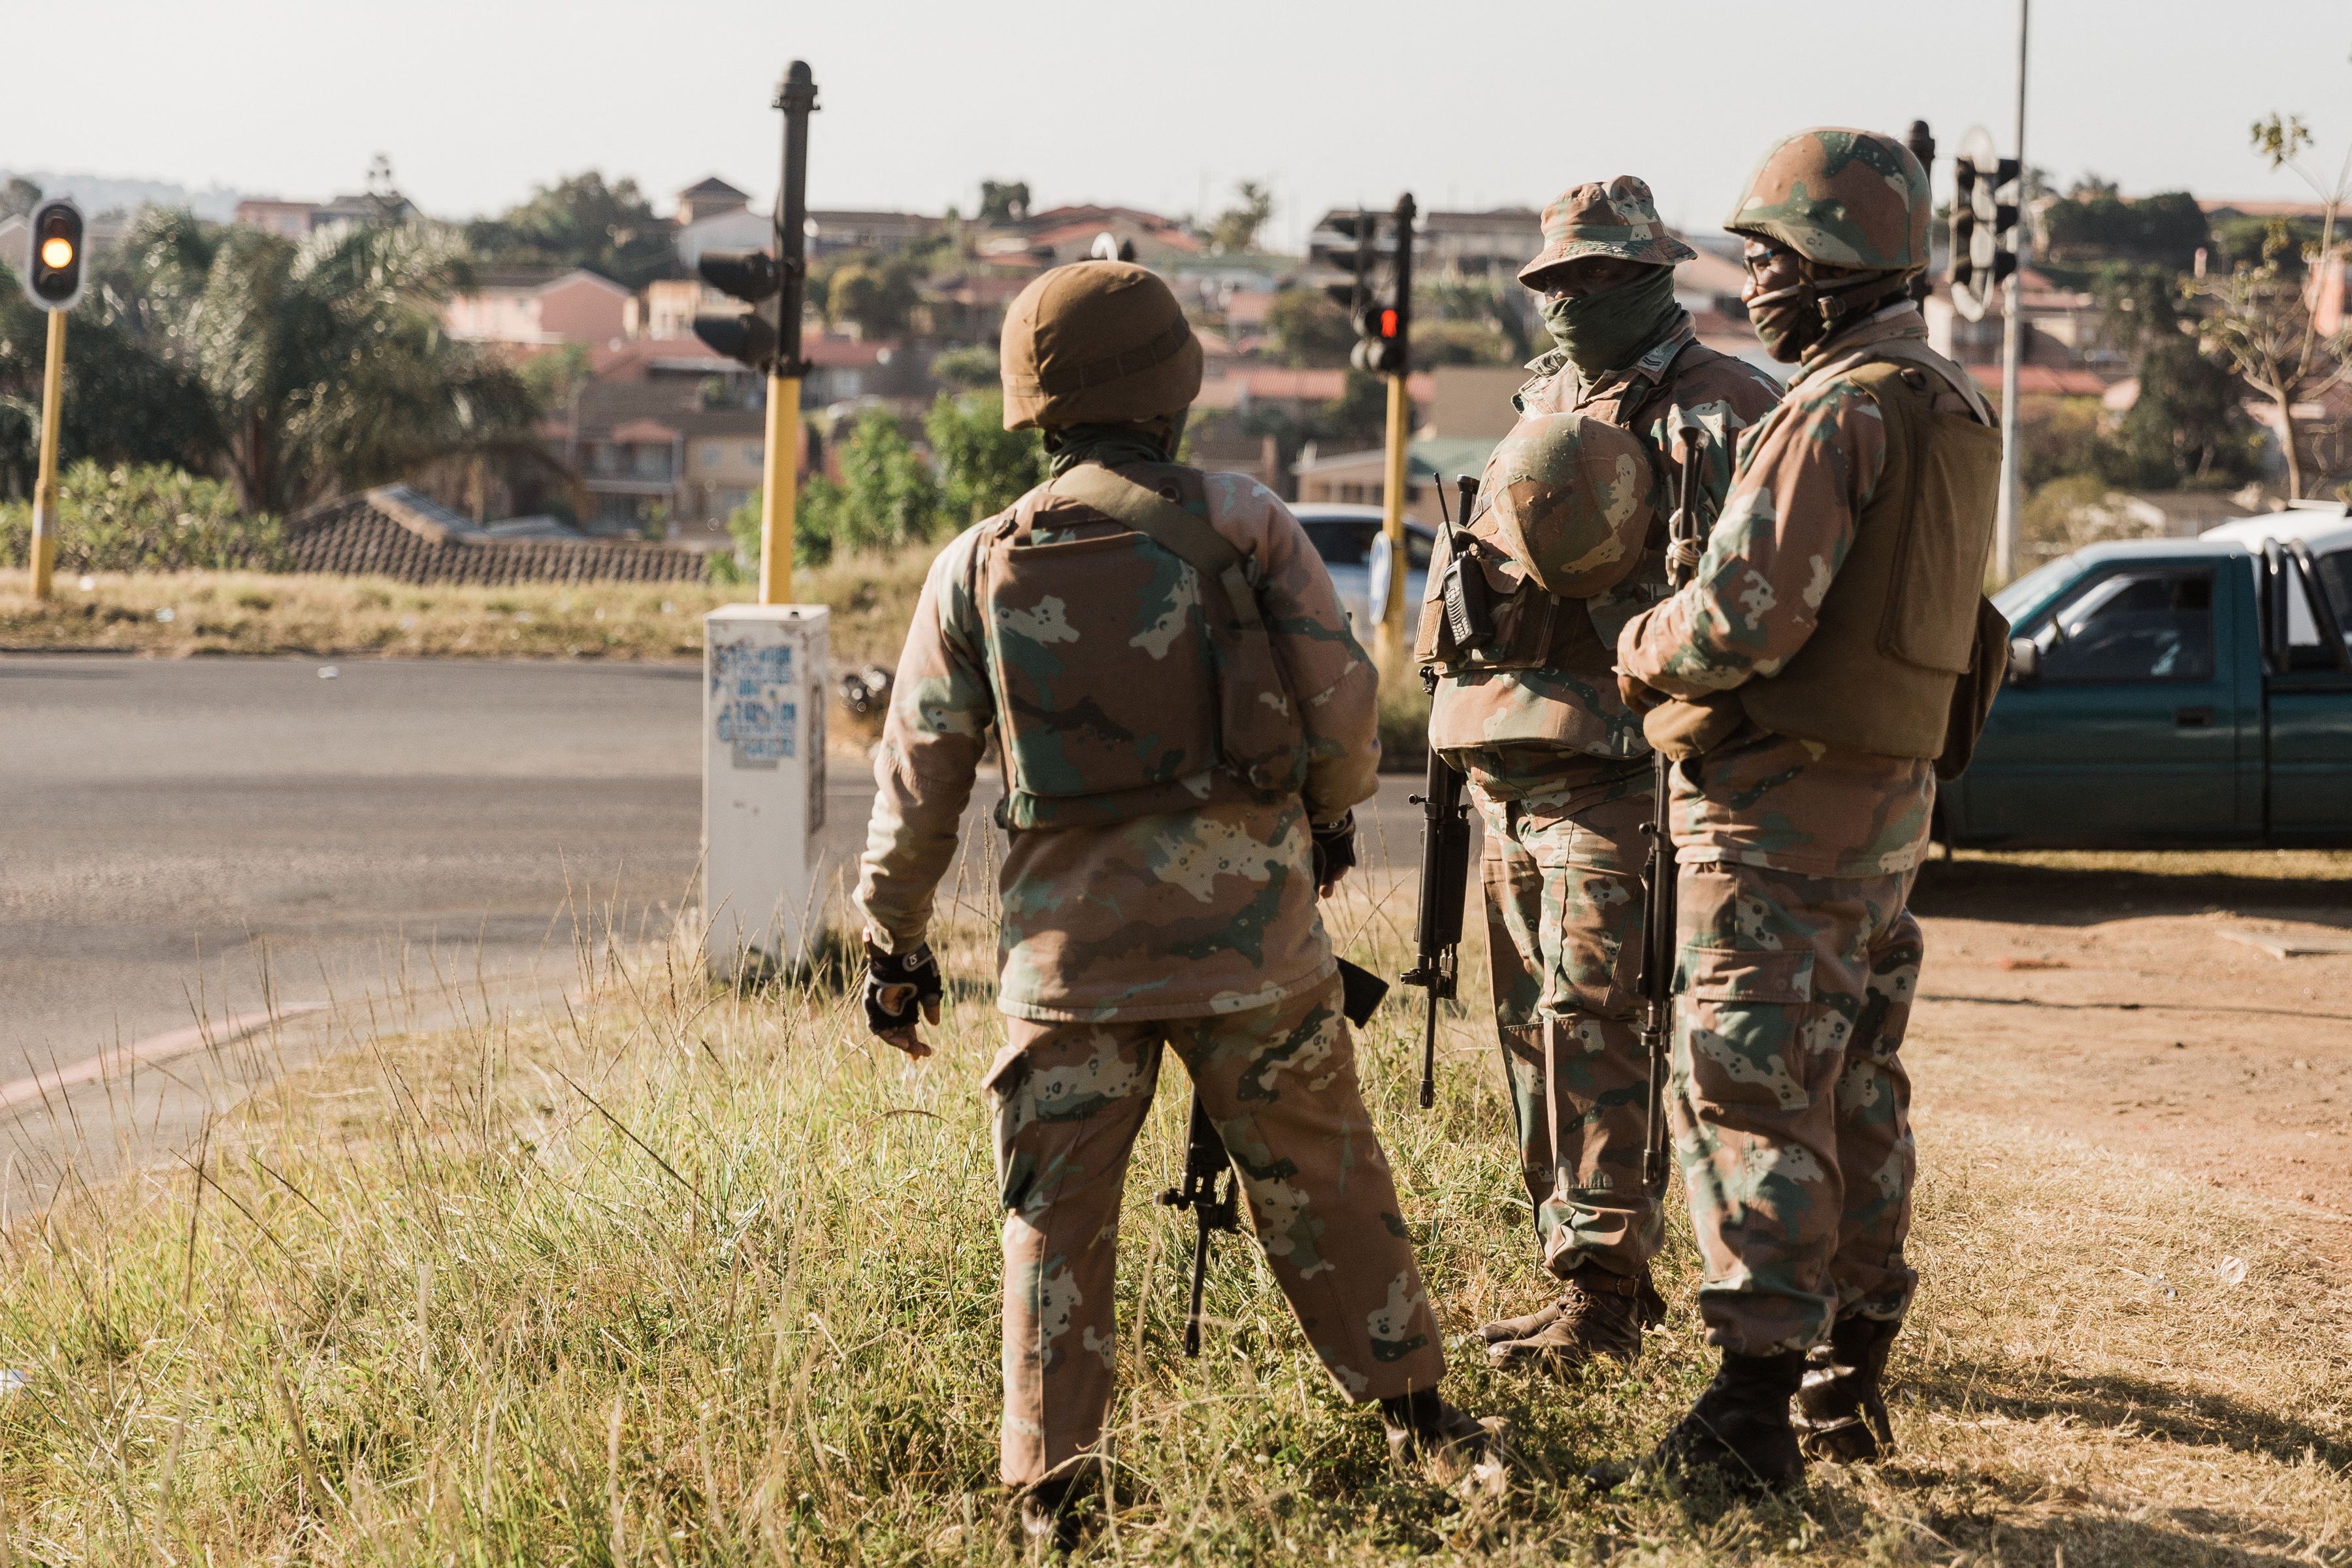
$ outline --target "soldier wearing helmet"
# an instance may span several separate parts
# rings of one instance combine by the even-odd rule
[[[1544,247],[1518,277],[1544,297],[1543,315],[1559,346],[1528,366],[1535,374],[1515,400],[1522,418],[1490,460],[1468,536],[1499,609],[1497,640],[1473,651],[1444,640],[1441,562],[1431,570],[1417,654],[1433,691],[1431,743],[1465,774],[1484,824],[1483,869],[1498,1032],[1540,1258],[1560,1285],[1549,1302],[1481,1330],[1496,1363],[1565,1373],[1601,1354],[1632,1362],[1646,1324],[1664,1315],[1649,1270],[1663,1237],[1658,1197],[1642,1181],[1647,1067],[1635,1022],[1652,763],[1639,721],[1622,704],[1609,668],[1618,628],[1665,592],[1663,521],[1674,472],[1673,433],[1693,421],[1708,430],[1700,505],[1709,516],[1728,483],[1734,439],[1777,402],[1778,387],[1758,370],[1700,343],[1674,291],[1675,265],[1695,254],[1666,230],[1642,180],[1625,176],[1570,187],[1544,214]]]
[[[933,900],[992,732],[1005,778],[998,1005],[1008,1035],[983,1082],[994,1107],[1003,1207],[1005,1408],[1000,1459],[1033,1532],[1066,1538],[1096,1479],[1113,1376],[1116,1234],[1128,1159],[1171,1047],[1235,1162],[1269,1265],[1320,1357],[1349,1399],[1379,1402],[1393,1454],[1457,1470],[1481,1457],[1489,1434],[1436,1395],[1445,1360],[1386,1161],[1360,1097],[1333,952],[1317,906],[1354,862],[1352,808],[1376,789],[1376,683],[1318,554],[1282,501],[1246,476],[1204,473],[1174,461],[1179,432],[1201,383],[1202,351],[1171,291],[1150,270],[1118,260],[1089,260],[1046,271],[1014,300],[1002,339],[1005,426],[1042,430],[1053,478],[950,543],[932,564],[908,633],[875,769],[878,787],[860,880],[871,1030],[911,1057],[929,1055],[919,1021],[939,1022],[941,988],[927,937]]]
[[[1616,641],[1622,684],[1675,769],[1681,973],[1671,1111],[1705,1269],[1699,1309],[1724,1361],[1718,1377],[1652,1458],[1661,1468],[1713,1467],[1739,1485],[1785,1485],[1812,1458],[1873,1458],[1892,1442],[1879,1377],[1916,1284],[1904,1255],[1915,1160],[1900,1047],[1918,975],[1922,938],[1906,900],[1927,845],[1937,775],[1964,759],[1982,714],[1965,697],[1996,683],[2007,630],[1979,594],[1990,544],[2000,441],[1968,373],[1931,350],[1906,285],[1927,262],[1927,174],[1900,141],[1874,132],[1828,127],[1799,132],[1773,146],[1726,223],[1746,239],[1750,317],[1775,357],[1800,365],[1786,399],[1748,437],[1722,512],[1690,584],[1630,622]]]

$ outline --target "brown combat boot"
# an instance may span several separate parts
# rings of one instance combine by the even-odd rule
[[[1884,1368],[1901,1323],[1854,1316],[1837,1321],[1827,1342],[1808,1352],[1807,1367],[1798,1395],[1797,1432],[1808,1458],[1843,1463],[1870,1462],[1893,1449],[1893,1439],[1882,1386]]]
[[[1100,1475],[1090,1468],[1075,1474],[1053,1477],[1031,1486],[1021,1494],[1018,1518],[1023,1537],[1056,1556],[1075,1552],[1099,1521],[1098,1506]]]
[[[1444,1400],[1433,1388],[1380,1400],[1380,1410],[1392,1466],[1401,1471],[1421,1470],[1442,1486],[1450,1487],[1465,1477],[1474,1477],[1499,1492],[1506,1457],[1506,1426],[1499,1419],[1476,1419]]]
[[[1589,1486],[1603,1491],[1641,1474],[1694,1479],[1705,1473],[1734,1493],[1752,1498],[1794,1486],[1802,1479],[1806,1461],[1790,1420],[1790,1404],[1805,1372],[1803,1352],[1748,1357],[1726,1352],[1718,1373],[1692,1408],[1640,1464],[1605,1463],[1586,1472]]]
[[[1629,1365],[1639,1356],[1643,1330],[1664,1321],[1664,1308],[1646,1266],[1636,1276],[1620,1276],[1596,1262],[1584,1262],[1567,1277],[1565,1292],[1553,1303],[1538,1313],[1482,1326],[1491,1363],[1499,1367],[1541,1368],[1557,1373],[1571,1371],[1604,1355]]]

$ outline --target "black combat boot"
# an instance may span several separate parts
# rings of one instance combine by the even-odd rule
[[[1835,1323],[1828,1342],[1811,1351],[1798,1398],[1797,1428],[1804,1453],[1810,1458],[1842,1463],[1873,1462],[1893,1447],[1891,1427],[1883,1394],[1883,1371],[1901,1322],[1850,1315]]]
[[[1643,1329],[1664,1321],[1664,1309],[1646,1265],[1637,1276],[1622,1276],[1589,1260],[1568,1274],[1564,1294],[1540,1312],[1486,1325],[1479,1331],[1487,1342],[1490,1361],[1498,1367],[1538,1368],[1556,1373],[1570,1372],[1605,1355],[1629,1365],[1639,1356]]]
[[[1708,1468],[1717,1473],[1733,1490],[1752,1496],[1790,1487],[1801,1479],[1805,1462],[1790,1416],[1790,1404],[1804,1373],[1804,1352],[1749,1357],[1726,1352],[1720,1371],[1692,1408],[1656,1447],[1645,1468],[1684,1474]]]
[[[1021,1496],[1019,1512],[1022,1533],[1028,1541],[1043,1543],[1051,1553],[1066,1554],[1077,1549],[1097,1521],[1097,1502],[1101,1476],[1090,1469],[1081,1473],[1053,1477],[1029,1487]]]
[[[1450,1486],[1465,1476],[1490,1471],[1499,1484],[1505,1455],[1504,1423],[1475,1418],[1444,1400],[1433,1388],[1381,1399],[1379,1405],[1392,1466],[1402,1472],[1421,1468],[1442,1485]]]

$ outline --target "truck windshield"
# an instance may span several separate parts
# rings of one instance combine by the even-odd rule
[[[2072,560],[2063,560],[2048,563],[2008,584],[1991,596],[1993,604],[2012,625],[2019,623],[2066,578],[2075,568]]]

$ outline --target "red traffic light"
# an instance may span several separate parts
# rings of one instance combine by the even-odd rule
[[[1400,316],[1399,311],[1393,308],[1385,308],[1381,310],[1379,318],[1379,335],[1385,340],[1393,341],[1399,336]]]

